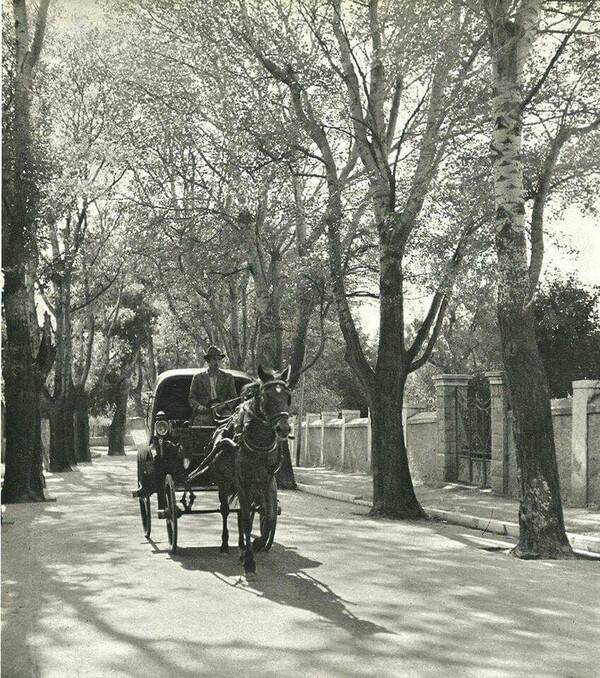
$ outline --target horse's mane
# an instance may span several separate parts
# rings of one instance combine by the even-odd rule
[[[261,383],[260,379],[246,384],[243,386],[240,393],[240,397],[242,401],[246,401],[254,397],[258,391]]]

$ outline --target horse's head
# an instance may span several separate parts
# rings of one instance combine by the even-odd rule
[[[291,394],[288,383],[291,369],[290,365],[279,373],[264,369],[259,364],[258,371],[260,383],[257,395],[261,412],[265,418],[273,427],[277,435],[281,439],[287,438],[290,432],[289,419],[289,409],[291,401]]]

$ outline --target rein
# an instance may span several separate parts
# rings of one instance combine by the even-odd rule
[[[245,432],[246,431],[242,431],[241,440],[244,445],[249,451],[259,453],[269,453],[275,450],[277,446],[277,436],[271,423],[267,419],[260,415],[251,407],[247,407],[246,412],[250,417],[269,427],[273,435],[273,443],[266,445],[259,445],[251,442]]]

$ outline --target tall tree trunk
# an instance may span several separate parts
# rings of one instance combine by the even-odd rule
[[[371,515],[405,519],[416,519],[427,517],[416,497],[409,468],[407,451],[404,438],[401,403],[403,399],[403,388],[396,382],[395,387],[386,375],[376,376],[374,382],[374,390],[371,396],[372,460],[374,496]],[[392,389],[391,393],[385,389]]]
[[[38,201],[33,143],[31,131],[31,89],[33,73],[42,46],[49,0],[42,0],[39,7],[34,37],[30,44],[27,11],[24,0],[13,0],[15,27],[15,54],[16,62],[12,110],[5,113],[9,117],[3,142],[2,205],[3,226],[2,251],[4,278],[3,304],[6,329],[3,356],[3,370],[6,407],[5,413],[6,468],[2,498],[2,502],[44,501],[42,463],[40,401],[44,375],[33,352],[37,350],[38,336],[32,337],[29,322],[29,311],[33,290],[27,283],[27,266],[36,260],[35,232],[38,215]]]
[[[285,440],[280,442],[283,460],[280,468],[276,475],[277,485],[279,489],[297,489],[297,487],[293,470],[291,458],[291,452],[289,444],[287,440]]]
[[[147,378],[150,384],[150,387],[153,387],[157,377],[157,366],[155,358],[154,348],[154,344],[152,336],[151,336],[148,343],[147,348],[148,363],[147,366],[148,370],[148,374]]]
[[[548,383],[537,345],[533,312],[531,304],[525,228],[525,209],[523,183],[522,143],[523,113],[522,73],[525,62],[531,52],[534,35],[538,28],[541,0],[522,0],[512,18],[509,0],[495,0],[488,5],[492,26],[492,58],[494,78],[493,116],[494,125],[492,146],[496,211],[496,249],[499,266],[498,316],[504,366],[506,372],[514,420],[514,436],[521,495],[519,513],[520,539],[512,554],[524,558],[566,558],[574,557],[565,532],[559,486]]]
[[[74,412],[70,388],[68,393],[54,396],[50,421],[50,452],[49,459],[51,472],[66,472],[72,470],[72,466],[76,465],[74,446]]]
[[[87,392],[83,386],[73,388],[74,418],[74,449],[77,462],[91,462],[90,441],[89,410],[89,398]]]
[[[56,328],[57,345],[53,401],[53,415],[51,419],[50,470],[54,472],[70,471],[72,466],[76,465],[76,457],[74,443],[74,415],[72,379],[72,346],[70,312],[70,282],[68,274],[63,274],[57,284],[56,321]]]
[[[127,410],[130,388],[130,378],[128,376],[121,381],[118,398],[112,420],[109,428],[108,455],[113,456],[125,455],[125,448],[124,441],[126,433],[127,415]]]
[[[296,293],[296,317],[290,357],[291,373],[290,386],[295,387],[299,379],[304,363],[306,351],[306,342],[312,314],[318,298],[318,291],[308,279],[302,277],[298,282]]]
[[[241,308],[240,297],[237,280],[231,276],[227,282],[229,309],[229,324],[230,328],[227,352],[229,359],[229,364],[232,369],[242,369],[243,365],[243,350],[241,338],[240,326],[242,310]]]
[[[409,368],[407,362],[403,333],[398,330],[404,327],[402,249],[382,233],[380,255],[380,327],[377,364],[373,378],[370,396],[372,435],[372,462],[374,489],[372,515],[402,518],[423,518],[425,514],[416,497],[410,472],[402,420],[404,390]],[[395,232],[384,227],[386,233]]]
[[[135,382],[131,389],[131,394],[134,410],[137,417],[145,417],[145,410],[142,399],[143,381],[142,361],[140,355],[135,370]]]
[[[32,342],[27,319],[28,293],[24,286],[25,276],[18,270],[5,268],[5,286],[3,295],[4,315],[6,326],[6,342],[3,354],[3,371],[6,408],[5,409],[4,432],[6,444],[6,463],[2,503],[45,501],[43,490],[43,459],[41,441],[40,390],[33,357]]]

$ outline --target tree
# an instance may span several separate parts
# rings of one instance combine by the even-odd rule
[[[45,62],[40,65],[40,81],[36,89],[37,101],[34,111],[37,129],[44,132],[51,171],[45,186],[44,213],[45,228],[40,247],[41,266],[37,276],[38,288],[55,320],[57,347],[53,385],[46,393],[46,403],[50,418],[50,469],[55,472],[70,470],[80,457],[89,459],[85,402],[87,398],[85,382],[89,372],[88,350],[83,349],[80,362],[74,360],[74,334],[86,325],[90,326],[89,318],[80,321],[90,302],[90,268],[86,259],[89,250],[101,250],[106,241],[98,239],[102,210],[114,195],[114,190],[124,172],[124,158],[115,153],[116,126],[122,101],[117,99],[119,76],[116,68],[120,55],[114,51],[112,36],[98,31],[78,29],[76,41],[69,30],[54,35],[47,45]],[[101,266],[95,265],[95,272],[100,279],[103,273]]]
[[[549,382],[551,398],[564,398],[572,394],[572,381],[584,379],[600,379],[600,288],[586,289],[571,278],[565,281],[555,280],[543,287],[537,295],[534,305],[534,312],[539,349]]]
[[[42,387],[50,368],[52,356],[48,323],[43,333],[41,343],[37,320],[31,310],[33,306],[33,276],[37,253],[35,240],[40,218],[38,181],[40,155],[32,132],[31,113],[33,80],[44,40],[49,0],[40,0],[32,38],[30,31],[31,15],[24,0],[13,0],[14,34],[7,39],[15,40],[9,92],[5,92],[3,107],[3,131],[2,214],[3,226],[2,251],[4,278],[3,306],[6,329],[3,359],[5,402],[6,472],[2,496],[2,502],[44,501],[43,489],[40,402]]]
[[[94,394],[95,408],[113,415],[109,429],[108,455],[125,455],[124,446],[129,396],[133,377],[139,362],[141,351],[147,345],[152,334],[157,315],[156,310],[146,299],[146,292],[141,285],[123,280],[118,290],[114,305],[107,316],[103,350],[104,358],[102,362],[100,374],[101,378],[95,384]]]
[[[448,297],[469,237],[479,224],[476,212],[456,232],[453,246],[441,267],[430,306],[411,343],[405,341],[405,306],[407,250],[418,236],[424,206],[451,139],[457,134],[458,115],[450,108],[464,92],[465,79],[481,47],[481,41],[472,39],[460,13],[449,4],[419,10],[410,2],[383,8],[376,0],[353,8],[334,0],[318,8],[299,2],[288,15],[283,7],[275,8],[289,19],[275,35],[265,12],[254,3],[244,3],[240,35],[269,74],[288,88],[290,105],[307,139],[307,156],[315,158],[326,178],[327,194],[324,214],[328,243],[330,279],[346,350],[346,358],[360,381],[371,408],[373,430],[372,449],[374,493],[373,515],[415,519],[424,515],[414,493],[403,435],[401,413],[407,376],[426,363],[438,335],[448,301]],[[368,361],[353,318],[345,268],[344,233],[348,227],[347,212],[356,210],[355,226],[371,217],[378,257],[377,274],[380,322],[377,356],[374,366]],[[355,195],[363,191],[353,207],[350,201],[349,178],[355,169],[363,182],[352,185]],[[436,39],[432,51],[418,37],[425,32]],[[419,82],[419,89],[412,90],[407,84]],[[421,73],[432,72],[426,83]]]
[[[524,94],[524,71],[538,33],[542,0],[520,0],[515,6],[507,0],[482,0],[489,23],[493,74],[493,90],[492,111],[494,125],[492,137],[495,208],[495,243],[499,266],[499,286],[497,308],[504,368],[506,372],[514,418],[514,435],[521,493],[519,515],[520,539],[512,554],[525,558],[570,558],[573,553],[565,533],[550,407],[550,393],[544,366],[537,346],[532,301],[532,291],[538,283],[539,267],[534,251],[529,262],[526,239],[522,148],[524,111],[529,97]]]

